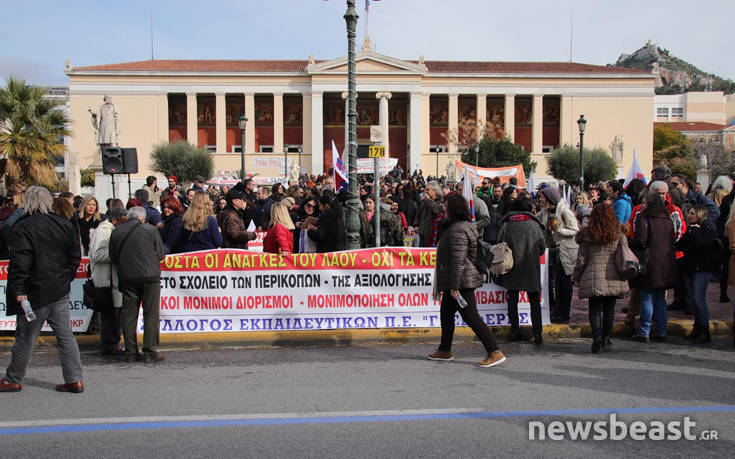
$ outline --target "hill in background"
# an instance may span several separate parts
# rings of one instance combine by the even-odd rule
[[[630,54],[622,54],[614,65],[629,68],[656,71],[658,74],[656,94],[678,94],[690,91],[722,91],[726,94],[735,94],[735,82],[729,79],[725,79],[713,74],[702,71],[695,66],[670,54],[670,52],[649,41],[645,46]]]

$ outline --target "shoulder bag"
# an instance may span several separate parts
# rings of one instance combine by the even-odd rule
[[[623,280],[629,280],[635,277],[641,270],[641,265],[637,257],[629,247],[626,238],[620,238],[615,253],[615,262],[617,271]]]
[[[498,233],[498,240],[499,242],[491,246],[492,258],[489,269],[490,273],[494,276],[500,276],[508,273],[512,268],[514,264],[513,254],[505,240],[505,235],[507,223],[503,223]]]

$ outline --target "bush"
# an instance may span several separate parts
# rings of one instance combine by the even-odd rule
[[[156,145],[151,154],[152,162],[151,166],[152,170],[162,173],[167,176],[174,175],[178,178],[179,182],[192,182],[195,176],[200,175],[207,179],[212,177],[214,169],[214,162],[212,156],[206,149],[197,147],[190,144],[185,141],[180,141],[172,144],[166,142]]]
[[[523,147],[515,144],[507,138],[503,139],[497,139],[486,136],[480,140],[479,145],[480,149],[478,162],[480,167],[501,167],[522,164],[526,177],[537,164],[531,160],[531,152],[524,151]],[[475,164],[475,153],[473,148],[470,148],[462,154],[462,161],[469,164]]]
[[[547,172],[558,180],[563,180],[569,183],[579,183],[579,149],[569,145],[565,145],[554,150],[549,156],[547,161],[548,165]],[[599,147],[590,150],[585,149],[583,154],[584,160],[584,177],[585,183],[595,183],[601,181],[607,181],[615,178],[617,171],[617,165],[607,151]]]
[[[82,187],[95,187],[95,172],[91,167],[86,169],[80,169],[80,181]]]

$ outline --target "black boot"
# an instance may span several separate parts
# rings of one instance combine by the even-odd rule
[[[593,338],[593,342],[591,348],[591,352],[593,353],[597,353],[599,352],[601,347],[603,346],[604,342],[603,338],[601,336],[597,336]]]
[[[511,326],[510,332],[511,336],[511,341],[525,341],[524,336],[518,326]]]
[[[704,343],[708,343],[712,341],[711,340],[710,332],[709,328],[702,328],[700,333],[696,338],[692,339],[692,342],[700,344]]]
[[[697,325],[695,324],[691,333],[685,336],[685,339],[694,341],[694,340],[698,339],[702,332],[701,328]]]

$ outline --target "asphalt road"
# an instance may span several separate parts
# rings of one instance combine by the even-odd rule
[[[694,347],[681,342],[649,345],[616,339],[612,350],[598,355],[589,354],[589,340],[548,341],[540,350],[529,343],[500,343],[509,358],[503,365],[485,370],[473,364],[485,355],[478,343],[456,345],[454,363],[427,362],[423,356],[432,350],[432,345],[255,349],[203,349],[170,351],[162,364],[129,364],[108,362],[91,353],[84,354],[86,392],[78,395],[56,393],[52,387],[62,379],[55,352],[35,354],[22,393],[0,394],[0,454],[4,457],[306,457],[619,457],[623,456],[666,457],[732,457],[735,442],[735,355],[730,340],[721,340],[708,347]],[[717,430],[718,440],[568,440],[529,440],[529,421],[609,421],[609,412],[617,412],[617,420],[628,422],[683,421],[686,416],[696,423],[691,432],[698,436],[705,430]],[[7,365],[9,354],[1,354],[0,367]]]

